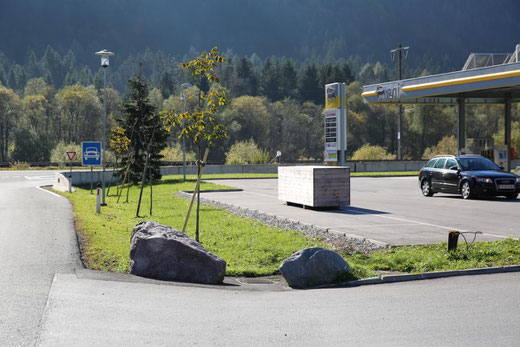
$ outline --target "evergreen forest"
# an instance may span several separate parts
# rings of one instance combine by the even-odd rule
[[[157,113],[183,108],[180,97],[184,90],[187,110],[196,108],[198,91],[212,89],[211,82],[203,85],[181,69],[180,64],[217,45],[227,60],[218,66],[216,73],[230,100],[216,116],[228,133],[227,138],[217,143],[209,158],[211,162],[223,163],[234,144],[249,144],[263,153],[261,161],[268,161],[281,151],[283,162],[321,161],[323,157],[323,123],[324,85],[333,82],[347,83],[348,115],[348,157],[364,159],[394,159],[397,149],[397,107],[364,105],[361,95],[363,85],[397,79],[396,63],[390,59],[389,50],[401,43],[410,46],[409,54],[403,65],[403,77],[410,77],[459,70],[470,52],[512,52],[516,43],[515,33],[520,25],[516,19],[520,6],[516,1],[446,0],[433,1],[310,1],[223,1],[216,3],[209,1],[88,1],[27,0],[22,2],[7,0],[0,2],[0,163],[25,162],[59,163],[65,160],[64,149],[80,145],[81,141],[102,139],[103,100],[103,71],[94,52],[106,48],[115,52],[107,69],[107,97],[108,131],[117,125],[128,99],[128,81],[136,76],[142,62],[142,76],[149,84],[147,99]],[[420,160],[439,152],[451,151],[454,145],[457,109],[452,106],[405,106],[403,125],[403,158]],[[494,138],[497,145],[504,142],[503,108],[499,106],[467,106],[467,138],[482,137]],[[180,162],[178,134],[170,134],[163,160]],[[520,116],[518,105],[513,105],[513,146],[520,152]],[[363,157],[358,151],[368,145],[382,149],[375,155]],[[191,83],[192,87],[181,89],[182,83]]]

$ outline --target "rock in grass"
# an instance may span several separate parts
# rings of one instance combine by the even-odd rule
[[[145,221],[137,224],[132,231],[130,247],[130,271],[133,275],[163,280],[210,284],[222,283],[225,275],[226,263],[223,259],[211,253],[195,240],[189,237],[180,231],[151,221]]]
[[[339,276],[348,272],[351,268],[346,261],[336,252],[322,248],[316,247],[302,250],[295,253],[283,261],[279,269],[290,287],[299,289],[310,288],[322,285],[332,284],[336,282]]]

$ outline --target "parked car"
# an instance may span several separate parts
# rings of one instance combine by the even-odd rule
[[[504,196],[508,199],[516,199],[520,191],[520,176],[511,173],[505,172],[503,168],[498,166],[488,159],[481,156],[473,155],[458,156],[448,155],[440,155],[431,159],[426,166],[419,171],[419,184],[423,195],[429,197],[438,192],[447,193],[460,194],[462,198],[467,199],[482,195],[491,196]]]

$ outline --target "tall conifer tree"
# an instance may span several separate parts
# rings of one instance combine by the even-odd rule
[[[127,100],[123,105],[123,111],[121,116],[118,120],[119,125],[125,130],[125,134],[130,140],[129,149],[128,153],[122,159],[122,169],[119,174],[123,177],[129,162],[131,160],[129,175],[129,179],[134,182],[141,180],[146,158],[147,150],[153,135],[153,140],[150,147],[150,160],[151,174],[153,179],[161,178],[160,167],[160,160],[162,157],[159,152],[166,147],[167,133],[155,108],[150,101],[148,97],[148,83],[143,80],[140,74],[128,81],[129,89],[127,96]],[[146,172],[146,178],[149,179],[149,172]]]

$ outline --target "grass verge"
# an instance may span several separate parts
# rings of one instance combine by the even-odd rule
[[[460,243],[457,251],[447,253],[447,243],[442,243],[427,245],[399,246],[366,254],[344,255],[357,270],[360,275],[368,277],[376,275],[382,271],[388,271],[400,273],[418,273],[470,269],[520,264],[520,240],[510,239],[499,240],[499,241],[475,243],[468,248],[464,243]]]
[[[174,195],[180,190],[194,190],[195,180],[183,182],[179,176],[166,176],[153,184],[153,215],[149,215],[150,201],[150,190],[148,186],[144,189],[140,217],[135,217],[140,186],[132,186],[129,192],[129,202],[126,204],[126,190],[118,204],[114,186],[107,197],[107,206],[102,208],[102,214],[95,214],[95,196],[90,194],[89,189],[78,188],[74,194],[60,193],[70,199],[74,207],[76,227],[81,239],[83,260],[88,268],[125,273],[129,271],[129,247],[131,231],[138,222],[144,220],[153,220],[181,230],[189,201]],[[277,274],[280,263],[293,252],[309,247],[319,246],[328,247],[321,240],[307,237],[300,233],[266,226],[250,219],[240,217],[208,205],[201,205],[200,231],[202,243],[209,251],[227,260],[227,276],[260,276]],[[446,243],[427,245],[395,247],[366,254],[342,254],[353,270],[347,279],[354,279],[378,276],[387,272],[398,273],[418,273],[435,271],[456,270],[520,264],[520,240],[507,239],[498,241],[474,243],[469,249],[461,242],[457,252],[450,253],[446,251]],[[230,189],[226,186],[202,182],[201,190]],[[186,233],[193,238],[195,233],[194,211],[187,226]]]
[[[150,190],[147,186],[143,193],[140,217],[136,217],[136,213],[139,190],[139,186],[132,186],[129,192],[129,203],[124,202],[126,190],[118,204],[113,187],[106,199],[107,206],[102,208],[102,214],[95,214],[95,195],[91,195],[89,189],[76,188],[75,194],[60,193],[70,199],[74,208],[76,228],[81,240],[83,260],[88,268],[125,273],[129,271],[129,248],[131,231],[138,222],[144,220],[153,220],[180,230],[182,228],[189,201],[175,196],[178,191],[194,189],[195,181],[182,181],[166,177],[162,180],[155,182],[153,189],[153,215],[150,217]],[[200,214],[200,238],[203,246],[213,253],[223,258],[227,263],[227,276],[259,276],[275,274],[281,262],[294,252],[304,248],[324,245],[317,239],[310,239],[299,233],[266,226],[258,222],[237,216],[225,211],[206,205],[201,205]],[[195,211],[192,211],[186,232],[191,237],[195,238]],[[201,190],[228,189],[229,187],[202,182]]]

